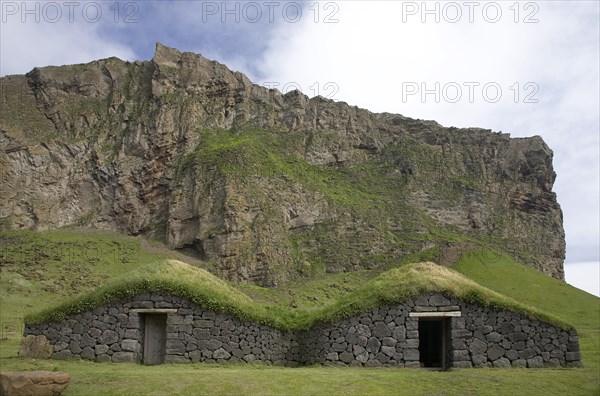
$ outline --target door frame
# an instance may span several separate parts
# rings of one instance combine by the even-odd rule
[[[462,315],[461,311],[435,311],[431,312],[410,312],[408,317],[415,318],[420,322],[422,320],[431,321],[435,321],[437,320],[442,322],[442,367],[438,367],[422,368],[426,370],[448,370],[451,363],[450,357],[452,342],[452,332],[451,330],[453,318],[461,317]],[[419,345],[421,341],[419,333]]]

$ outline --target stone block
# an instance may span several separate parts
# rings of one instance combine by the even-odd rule
[[[420,357],[419,350],[417,349],[407,349],[403,350],[403,356],[406,361],[418,361]]]
[[[362,324],[360,324],[356,326],[356,332],[359,336],[370,337],[371,337],[371,330],[368,325]]]
[[[336,352],[329,352],[331,353],[327,353],[326,358],[327,360],[332,361],[338,361],[339,359],[338,353]]]
[[[527,367],[530,368],[540,368],[544,367],[544,362],[542,357],[540,356],[536,356],[530,359],[527,359]]]
[[[483,325],[478,329],[485,335],[487,335],[488,334],[494,330],[494,327],[489,325]]]
[[[89,360],[94,360],[95,356],[95,354],[94,349],[88,346],[84,348],[83,348],[80,354],[81,358]]]
[[[472,364],[471,361],[453,361],[452,363],[452,367],[455,368],[472,368]]]
[[[354,360],[354,356],[352,353],[348,352],[343,352],[339,354],[339,360],[347,364]]]
[[[81,338],[80,342],[80,346],[83,347],[91,347],[93,348],[96,344],[96,340],[91,337],[90,335],[86,334],[84,334]]]
[[[497,345],[493,345],[488,349],[487,353],[489,360],[493,362],[504,355],[506,351],[504,349]]]
[[[398,341],[404,341],[402,340],[406,339],[406,328],[403,326],[398,326],[394,328],[392,335],[393,339],[397,340]]]
[[[475,338],[471,343],[469,346],[468,350],[473,354],[484,354],[487,350],[487,344],[479,339]]]
[[[419,342],[420,342],[418,338],[413,338],[415,339],[409,339],[405,340],[405,344],[404,342],[405,347],[411,349],[411,348],[415,348],[415,349],[419,347]]]
[[[0,394],[8,396],[33,395],[42,396],[49,396],[60,395],[68,386],[71,379],[69,374],[58,371],[35,371],[15,372],[6,371],[0,373]]]
[[[455,329],[451,330],[451,335],[453,339],[455,339],[468,338],[472,336],[472,332],[468,330],[464,329]]]
[[[455,350],[451,352],[453,361],[463,361],[470,360],[470,356],[468,351],[466,350]]]
[[[331,347],[331,350],[335,352],[341,352],[345,351],[348,345],[345,341],[344,343],[340,344],[336,343],[333,343]]]
[[[216,359],[229,359],[231,356],[231,354],[224,349],[222,348],[220,348],[213,352],[213,358]]]
[[[349,344],[356,344],[358,340],[358,337],[354,334],[347,334],[344,338],[345,341]]]
[[[71,341],[69,345],[69,350],[74,354],[80,354],[82,350],[82,349],[79,342],[75,341]]]
[[[394,346],[382,346],[381,349],[381,353],[382,353],[388,357],[392,357],[396,352],[396,350]],[[384,363],[383,361],[382,363]]]
[[[19,356],[24,357],[28,357],[38,359],[49,359],[53,352],[53,348],[44,335],[28,335],[22,339],[21,344],[19,351]]]
[[[518,351],[522,351],[526,349],[527,348],[526,343],[525,341],[518,341],[513,344],[513,349],[514,349]]]
[[[365,351],[355,357],[355,360],[360,363],[366,363],[369,359],[369,353]]]
[[[506,334],[510,333],[514,331],[515,327],[511,322],[502,322],[498,327],[498,329],[502,334]]]
[[[138,351],[140,346],[138,341],[136,340],[130,339],[126,339],[121,342],[121,350],[124,351],[136,352]]]
[[[189,352],[189,354],[188,355],[191,360],[192,363],[196,363],[202,361],[202,352],[197,350],[196,350]]]
[[[100,354],[102,355],[98,355],[95,360],[100,363],[109,362],[111,362],[111,357],[107,354]]]
[[[114,352],[112,356],[112,362],[118,363],[125,362],[134,362],[135,360],[135,354],[132,352]]]
[[[352,351],[354,354],[354,356],[356,356],[362,353],[367,350],[363,347],[358,345],[354,345]]]
[[[370,337],[367,343],[366,350],[371,353],[375,353],[379,352],[380,346],[381,348],[381,343],[377,338],[373,337]]]
[[[416,331],[417,332],[417,336],[418,338],[418,326],[419,322],[417,318],[407,318],[405,324],[405,325],[407,332],[414,331]]]
[[[508,359],[512,361],[518,359],[519,354],[517,353],[519,352],[513,349],[511,349],[506,351],[505,355]]]
[[[251,354],[250,354],[243,356],[243,360],[247,362],[252,362],[256,360],[256,359],[255,355]]]
[[[467,349],[467,343],[466,339],[454,339],[451,341],[452,347],[452,349]]]
[[[96,339],[102,335],[102,331],[99,329],[93,327],[88,330],[88,332],[89,336],[95,339]]]
[[[486,355],[480,354],[478,355],[473,355],[471,358],[472,363],[475,365],[480,365],[486,363],[487,361],[488,360]]]
[[[372,332],[372,336],[382,339],[385,337],[390,337],[392,334],[390,330],[387,325],[383,322],[375,322],[374,328],[373,328]]]
[[[119,337],[118,333],[112,330],[105,330],[99,338],[98,336],[98,342],[102,344],[112,344],[118,342],[119,338]]]
[[[580,352],[566,352],[566,353],[565,357],[567,362],[577,361],[581,360],[581,357]]]
[[[414,312],[435,312],[438,310],[434,307],[429,306],[425,306],[417,305],[419,306],[415,306],[413,309]]]
[[[206,320],[203,319],[199,320],[195,320],[193,323],[193,327],[204,328],[212,328],[214,324],[214,322],[210,320]]]
[[[209,339],[211,340],[199,340],[198,343],[198,349],[201,350],[207,350],[214,351],[220,348],[222,344],[222,342],[218,340],[214,339]]]
[[[190,363],[190,358],[184,356],[178,355],[171,355],[167,354],[166,356],[165,354],[165,363],[184,364]]]
[[[512,365],[513,367],[517,367],[526,368],[527,366],[527,361],[524,359],[517,359],[512,361]]]
[[[500,342],[504,337],[500,334],[494,331],[485,335],[485,339],[489,342],[496,343]]]
[[[85,328],[82,324],[78,323],[74,325],[72,332],[75,334],[84,334],[85,330]]]
[[[95,346],[95,354],[97,355],[106,354],[109,350],[110,349],[108,345],[102,344]]]
[[[529,348],[526,349],[521,351],[519,351],[519,358],[524,359],[529,359],[535,356],[536,354],[536,353],[533,349]]]
[[[433,306],[439,307],[448,306],[450,305],[450,300],[445,297],[444,296],[439,294],[435,294],[429,298],[429,304]]]
[[[511,367],[511,363],[509,359],[505,358],[500,358],[492,362],[494,368],[504,368]]]

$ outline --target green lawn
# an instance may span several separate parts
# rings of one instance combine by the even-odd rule
[[[37,361],[16,358],[16,343],[2,345],[2,370],[57,370],[71,373],[72,381],[64,395],[187,395],[191,394],[234,395],[258,394],[263,395],[317,395],[332,394],[365,395],[369,394],[410,395],[598,395],[598,371],[591,368],[577,369],[475,369],[453,370],[449,372],[434,372],[411,369],[376,368],[340,368],[326,367],[286,368],[257,365],[231,365],[225,366],[202,364],[147,366],[128,364],[101,364],[89,362]]]
[[[584,369],[472,369],[435,372],[410,369],[375,368],[339,368],[325,367],[285,368],[260,365],[233,365],[223,366],[203,364],[149,366],[126,364],[102,364],[83,361],[59,361],[17,358],[19,332],[5,329],[6,324],[21,324],[23,315],[55,304],[74,294],[87,292],[131,270],[146,268],[146,263],[166,258],[142,250],[137,239],[108,234],[81,235],[64,231],[47,233],[5,233],[0,235],[0,249],[3,249],[0,284],[0,311],[5,340],[0,342],[0,369],[5,370],[56,370],[69,372],[73,380],[64,395],[120,395],[209,394],[213,395],[274,394],[329,394],[488,395],[600,395],[600,299],[513,262],[507,257],[480,252],[465,255],[455,268],[460,273],[486,287],[513,298],[526,306],[545,312],[575,326],[579,331]],[[394,280],[378,278],[376,273],[365,273],[360,277],[350,274],[324,276],[312,281],[299,282],[273,290],[246,286],[239,289],[261,304],[280,312],[287,309],[315,312],[319,306],[334,308],[355,296],[365,299],[372,298],[373,286]],[[35,254],[21,255],[18,261],[8,247],[20,236],[29,244],[47,246]],[[71,250],[84,249],[69,257],[59,253],[48,254],[49,247],[58,244]],[[130,254],[100,256],[92,252],[109,251],[129,248]],[[298,308],[289,307],[291,302],[297,302]]]

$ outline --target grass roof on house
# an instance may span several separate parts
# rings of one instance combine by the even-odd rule
[[[283,330],[294,330],[307,329],[319,323],[332,322],[356,315],[378,305],[396,304],[429,292],[435,292],[456,297],[466,302],[501,310],[520,312],[530,317],[568,329],[573,327],[568,323],[482,286],[453,270],[430,262],[409,264],[384,272],[353,291],[326,303],[321,302],[310,309],[304,308],[299,309],[256,300],[236,288],[234,284],[221,279],[204,270],[176,260],[160,260],[114,279],[90,293],[84,294],[53,307],[25,316],[25,324],[33,324],[62,319],[70,315],[78,314],[115,301],[123,300],[147,292],[161,292],[183,297],[204,308],[218,312],[233,314],[241,319],[268,325]]]

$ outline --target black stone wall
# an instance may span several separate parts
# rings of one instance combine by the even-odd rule
[[[167,314],[167,334],[165,362],[187,363],[192,362],[247,362],[258,361],[270,364],[293,366],[312,364],[340,365],[420,367],[419,334],[419,317],[412,317],[411,313],[438,315],[459,311],[461,316],[443,318],[446,329],[447,367],[510,367],[581,366],[578,338],[574,330],[568,331],[510,312],[498,312],[437,294],[427,294],[398,305],[376,307],[358,316],[332,324],[320,325],[308,331],[285,332],[265,326],[242,321],[231,315],[214,313],[178,297],[154,293],[140,295],[124,302],[118,302],[56,322],[26,326],[25,335],[45,335],[54,347],[53,359],[78,358],[98,361],[127,362],[141,362],[143,354],[143,316],[135,309],[171,309],[177,311]]]

